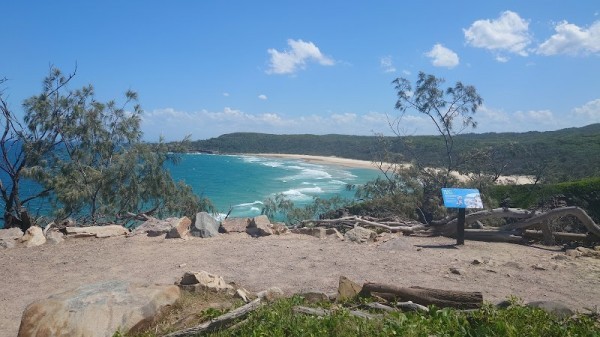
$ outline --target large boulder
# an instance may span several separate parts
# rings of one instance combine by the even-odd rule
[[[370,242],[374,241],[377,236],[376,232],[362,227],[356,226],[356,227],[346,232],[344,236],[346,240],[355,242],[360,243]]]
[[[226,283],[222,276],[209,273],[205,271],[201,271],[199,272],[186,272],[182,277],[176,284],[185,290],[190,291],[197,291],[208,290],[217,292],[224,291],[231,292],[235,291],[234,287]]]
[[[195,221],[191,229],[190,233],[192,236],[206,238],[217,236],[219,233],[219,222],[209,214],[206,212],[201,212],[196,215]]]
[[[26,230],[24,234],[19,241],[24,244],[25,247],[32,247],[41,245],[45,243],[46,239],[41,228],[37,226],[32,226]]]
[[[18,337],[65,336],[110,337],[117,331],[128,333],[134,333],[147,327],[164,308],[173,304],[180,297],[180,289],[175,286],[139,285],[121,281],[109,281],[100,283],[82,286],[76,289],[53,295],[46,299],[32,303],[24,311],[19,330]]]
[[[144,222],[132,231],[131,235],[136,235],[145,234],[152,237],[157,236],[165,235],[173,228],[172,222],[178,218],[168,218],[163,220],[154,218],[150,218],[150,219]]]
[[[78,227],[67,227],[65,228],[67,235],[70,235],[74,237],[88,237],[105,238],[110,237],[127,235],[129,232],[126,228],[120,225],[107,225],[105,226],[100,226]]]
[[[17,227],[13,227],[13,228],[4,229],[0,229],[0,249],[7,248],[13,248],[17,242],[23,235],[24,233],[18,228]]]
[[[226,219],[221,222],[221,226],[223,229],[225,233],[239,233],[246,232],[249,223],[249,219],[247,218],[229,218],[227,219]]]
[[[167,233],[166,238],[187,238],[188,234],[190,230],[191,221],[189,218],[184,216],[184,217],[178,219],[176,218],[171,221],[172,229]]]
[[[266,215],[261,215],[250,220],[248,225],[246,229],[246,232],[253,237],[268,236],[273,234],[270,221]]]

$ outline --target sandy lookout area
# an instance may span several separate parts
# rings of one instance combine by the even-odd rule
[[[588,257],[569,257],[557,247],[526,246],[502,243],[467,242],[465,246],[453,247],[454,240],[445,238],[410,237],[386,233],[373,243],[357,244],[330,237],[322,239],[300,234],[286,234],[255,238],[243,233],[222,235],[212,238],[169,239],[141,236],[99,239],[91,238],[70,238],[61,244],[0,250],[0,273],[3,285],[0,289],[0,336],[16,336],[22,312],[29,303],[81,285],[110,280],[121,280],[145,283],[173,284],[184,272],[205,270],[222,276],[252,291],[259,291],[276,285],[288,293],[312,290],[331,292],[336,291],[339,277],[343,275],[359,283],[369,281],[408,286],[419,286],[451,290],[482,291],[485,301],[498,302],[513,294],[527,301],[542,300],[560,301],[578,310],[600,304],[600,260]]]
[[[338,166],[354,168],[377,169],[374,163],[370,161],[344,158],[332,156],[317,156],[309,155],[287,154],[282,154],[264,153],[262,154],[248,154],[252,156],[271,158],[301,160],[309,163]],[[508,176],[500,176],[498,182],[502,184],[531,184],[533,181],[531,176],[524,176],[510,175]],[[469,175],[462,175],[457,172],[455,174],[458,179],[462,181],[469,181]],[[409,163],[401,165],[410,165]]]

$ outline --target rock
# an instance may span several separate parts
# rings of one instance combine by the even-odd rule
[[[360,285],[352,281],[344,276],[340,276],[337,294],[337,300],[342,301],[351,299],[355,297],[359,294],[362,289]]]
[[[569,258],[565,255],[554,255],[552,258],[552,259],[557,260],[566,260]]]
[[[577,251],[581,253],[579,256],[600,258],[600,251],[593,249],[582,247],[577,247],[576,250]]]
[[[151,218],[143,223],[132,231],[131,235],[136,235],[145,234],[151,237],[164,235],[168,233],[172,228],[172,224],[171,220],[178,218],[168,218],[163,220],[154,218]]]
[[[283,292],[280,288],[276,287],[272,287],[258,293],[257,292],[257,297],[258,297],[267,301],[270,302],[280,298],[284,297],[284,293]]]
[[[475,259],[470,263],[473,265],[478,265],[483,263],[484,262],[480,259]]]
[[[41,245],[45,243],[46,239],[41,228],[37,226],[32,226],[26,230],[24,234],[19,241],[24,244],[25,247],[32,247]]]
[[[565,255],[571,257],[579,257],[583,255],[583,253],[577,250],[573,249],[568,249],[565,251]]]
[[[187,237],[190,230],[191,220],[187,217],[183,217],[175,220],[171,220],[171,224],[172,226],[171,230],[167,233],[166,238],[185,238]]]
[[[521,270],[524,268],[519,264],[517,262],[509,261],[504,264],[504,266],[516,269]]]
[[[236,292],[234,296],[239,298],[243,300],[245,303],[249,303],[251,301],[251,297],[250,292],[243,288],[240,288],[236,289]]]
[[[303,292],[305,293],[300,293],[299,296],[303,297],[306,302],[309,303],[316,303],[327,302],[329,301],[329,297],[326,293],[322,292]]]
[[[249,223],[249,219],[247,218],[230,218],[226,219],[221,222],[221,226],[223,229],[225,233],[239,233],[246,232],[246,229]]]
[[[47,243],[54,244],[58,244],[63,242],[64,240],[64,236],[61,232],[54,230],[50,230],[52,231],[48,231],[45,236],[46,236]]]
[[[345,233],[345,238],[350,241],[359,243],[372,242],[374,241],[377,236],[377,234],[373,231],[362,227],[356,226],[356,227],[350,230]]]
[[[535,302],[530,302],[525,305],[532,307],[539,308],[547,312],[555,315],[562,319],[567,318],[573,316],[574,311],[567,306],[563,303],[554,301],[533,301]]]
[[[271,225],[270,221],[266,215],[261,215],[250,220],[246,229],[246,232],[250,235],[254,237],[265,236],[272,235],[273,233],[271,229]]]
[[[312,236],[322,239],[326,237],[326,231],[324,228],[318,227],[304,227],[300,228],[296,228],[291,230],[292,233],[299,234],[309,235]]]
[[[196,292],[204,290],[208,290],[217,292],[222,291],[233,291],[234,289],[231,285],[227,284],[223,278],[223,277],[203,271],[198,272],[186,272],[182,277],[176,284],[185,290]]]
[[[272,228],[273,234],[280,235],[288,232],[288,228],[285,224],[281,223],[274,223],[273,225],[272,223]]]
[[[535,270],[539,270],[543,271],[547,270],[547,268],[539,264],[535,264],[537,265],[532,265],[532,268]]]
[[[18,335],[19,337],[48,336],[67,336],[110,337],[117,331],[128,333],[138,332],[148,326],[162,309],[174,303],[180,297],[180,290],[175,286],[157,286],[139,285],[121,281],[109,281],[79,287],[79,288],[51,296],[46,299],[32,303],[24,311]]]
[[[196,214],[196,217],[193,226],[191,227],[190,234],[195,237],[208,238],[217,236],[219,233],[219,222],[209,214],[206,212],[201,212]]]
[[[333,236],[338,239],[343,241],[344,239],[345,241],[344,237],[337,229],[333,228],[327,228],[325,234],[328,236]]]
[[[4,229],[0,229],[0,249],[7,248],[12,248],[16,245],[17,241],[23,236],[24,233],[18,228],[14,227],[12,228]]]
[[[98,238],[104,238],[118,236],[126,235],[130,232],[126,228],[120,225],[108,225],[104,226],[100,226],[78,227],[68,227],[65,229],[67,234],[76,237],[88,237],[92,236]]]
[[[461,269],[453,267],[450,267],[449,269],[452,274],[461,275],[463,274],[463,271]]]

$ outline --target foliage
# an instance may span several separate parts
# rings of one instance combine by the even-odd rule
[[[509,199],[511,207],[528,208],[537,208],[548,204],[558,197],[571,206],[578,206],[584,209],[597,223],[600,222],[600,177],[596,177],[575,181],[552,184],[505,185],[492,186],[491,195],[494,199],[499,200]]]
[[[161,141],[156,144],[142,143],[140,125],[142,110],[137,101],[137,94],[131,90],[126,93],[124,103],[118,105],[115,100],[104,103],[97,101],[93,87],[89,85],[77,90],[68,90],[66,85],[75,74],[65,77],[57,68],[52,68],[50,74],[44,81],[42,93],[28,99],[23,103],[25,127],[14,127],[17,140],[23,143],[23,174],[41,184],[45,191],[52,191],[52,201],[58,218],[77,216],[87,223],[112,222],[125,222],[129,214],[137,214],[151,211],[159,214],[190,215],[210,205],[194,195],[189,186],[175,182],[164,167],[167,162],[174,162],[178,160],[177,156],[169,153],[167,145]]]
[[[268,198],[263,201],[264,206],[262,214],[266,215],[271,219],[275,221],[283,221],[288,225],[293,225],[297,224],[303,220],[315,219],[320,215],[329,211],[335,210],[348,205],[351,201],[337,196],[327,199],[316,197],[313,198],[313,202],[302,207],[296,207],[293,202],[283,194],[277,194],[272,198]]]
[[[581,315],[574,318],[561,319],[538,308],[532,308],[514,304],[505,309],[498,309],[488,304],[478,310],[468,312],[430,307],[430,313],[402,312],[386,314],[384,318],[368,320],[350,315],[349,310],[345,308],[334,309],[331,315],[319,317],[294,313],[292,309],[297,305],[306,305],[301,297],[293,297],[268,304],[250,314],[244,323],[232,328],[206,334],[210,336],[378,336],[580,336],[597,336],[600,332],[599,326],[593,318]],[[149,337],[157,335],[150,332],[142,335],[133,335]]]
[[[481,149],[492,149],[496,151],[495,158],[506,157],[509,163],[502,171],[507,175],[536,175],[542,172],[547,182],[555,182],[573,180],[600,175],[600,129],[600,124],[593,124],[585,127],[564,129],[556,131],[513,133],[484,133],[480,134],[466,133],[454,136],[454,150],[458,153],[470,154]],[[430,167],[443,167],[444,159],[444,146],[436,136],[406,136],[401,140],[394,137],[334,135],[279,135],[252,133],[233,133],[205,140],[193,141],[190,146],[191,151],[205,150],[223,153],[282,153],[333,156],[371,161],[382,137],[388,142],[391,151],[401,155],[404,161],[410,162],[418,156],[422,165]],[[460,169],[474,168],[460,162],[462,158],[458,158]],[[487,173],[494,174],[495,169],[484,167]],[[412,146],[406,148],[407,143]]]

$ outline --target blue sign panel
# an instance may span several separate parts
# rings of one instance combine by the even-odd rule
[[[479,189],[469,189],[447,188],[442,188],[442,195],[445,207],[450,208],[460,208],[479,209],[483,208],[483,204],[481,199]]]

